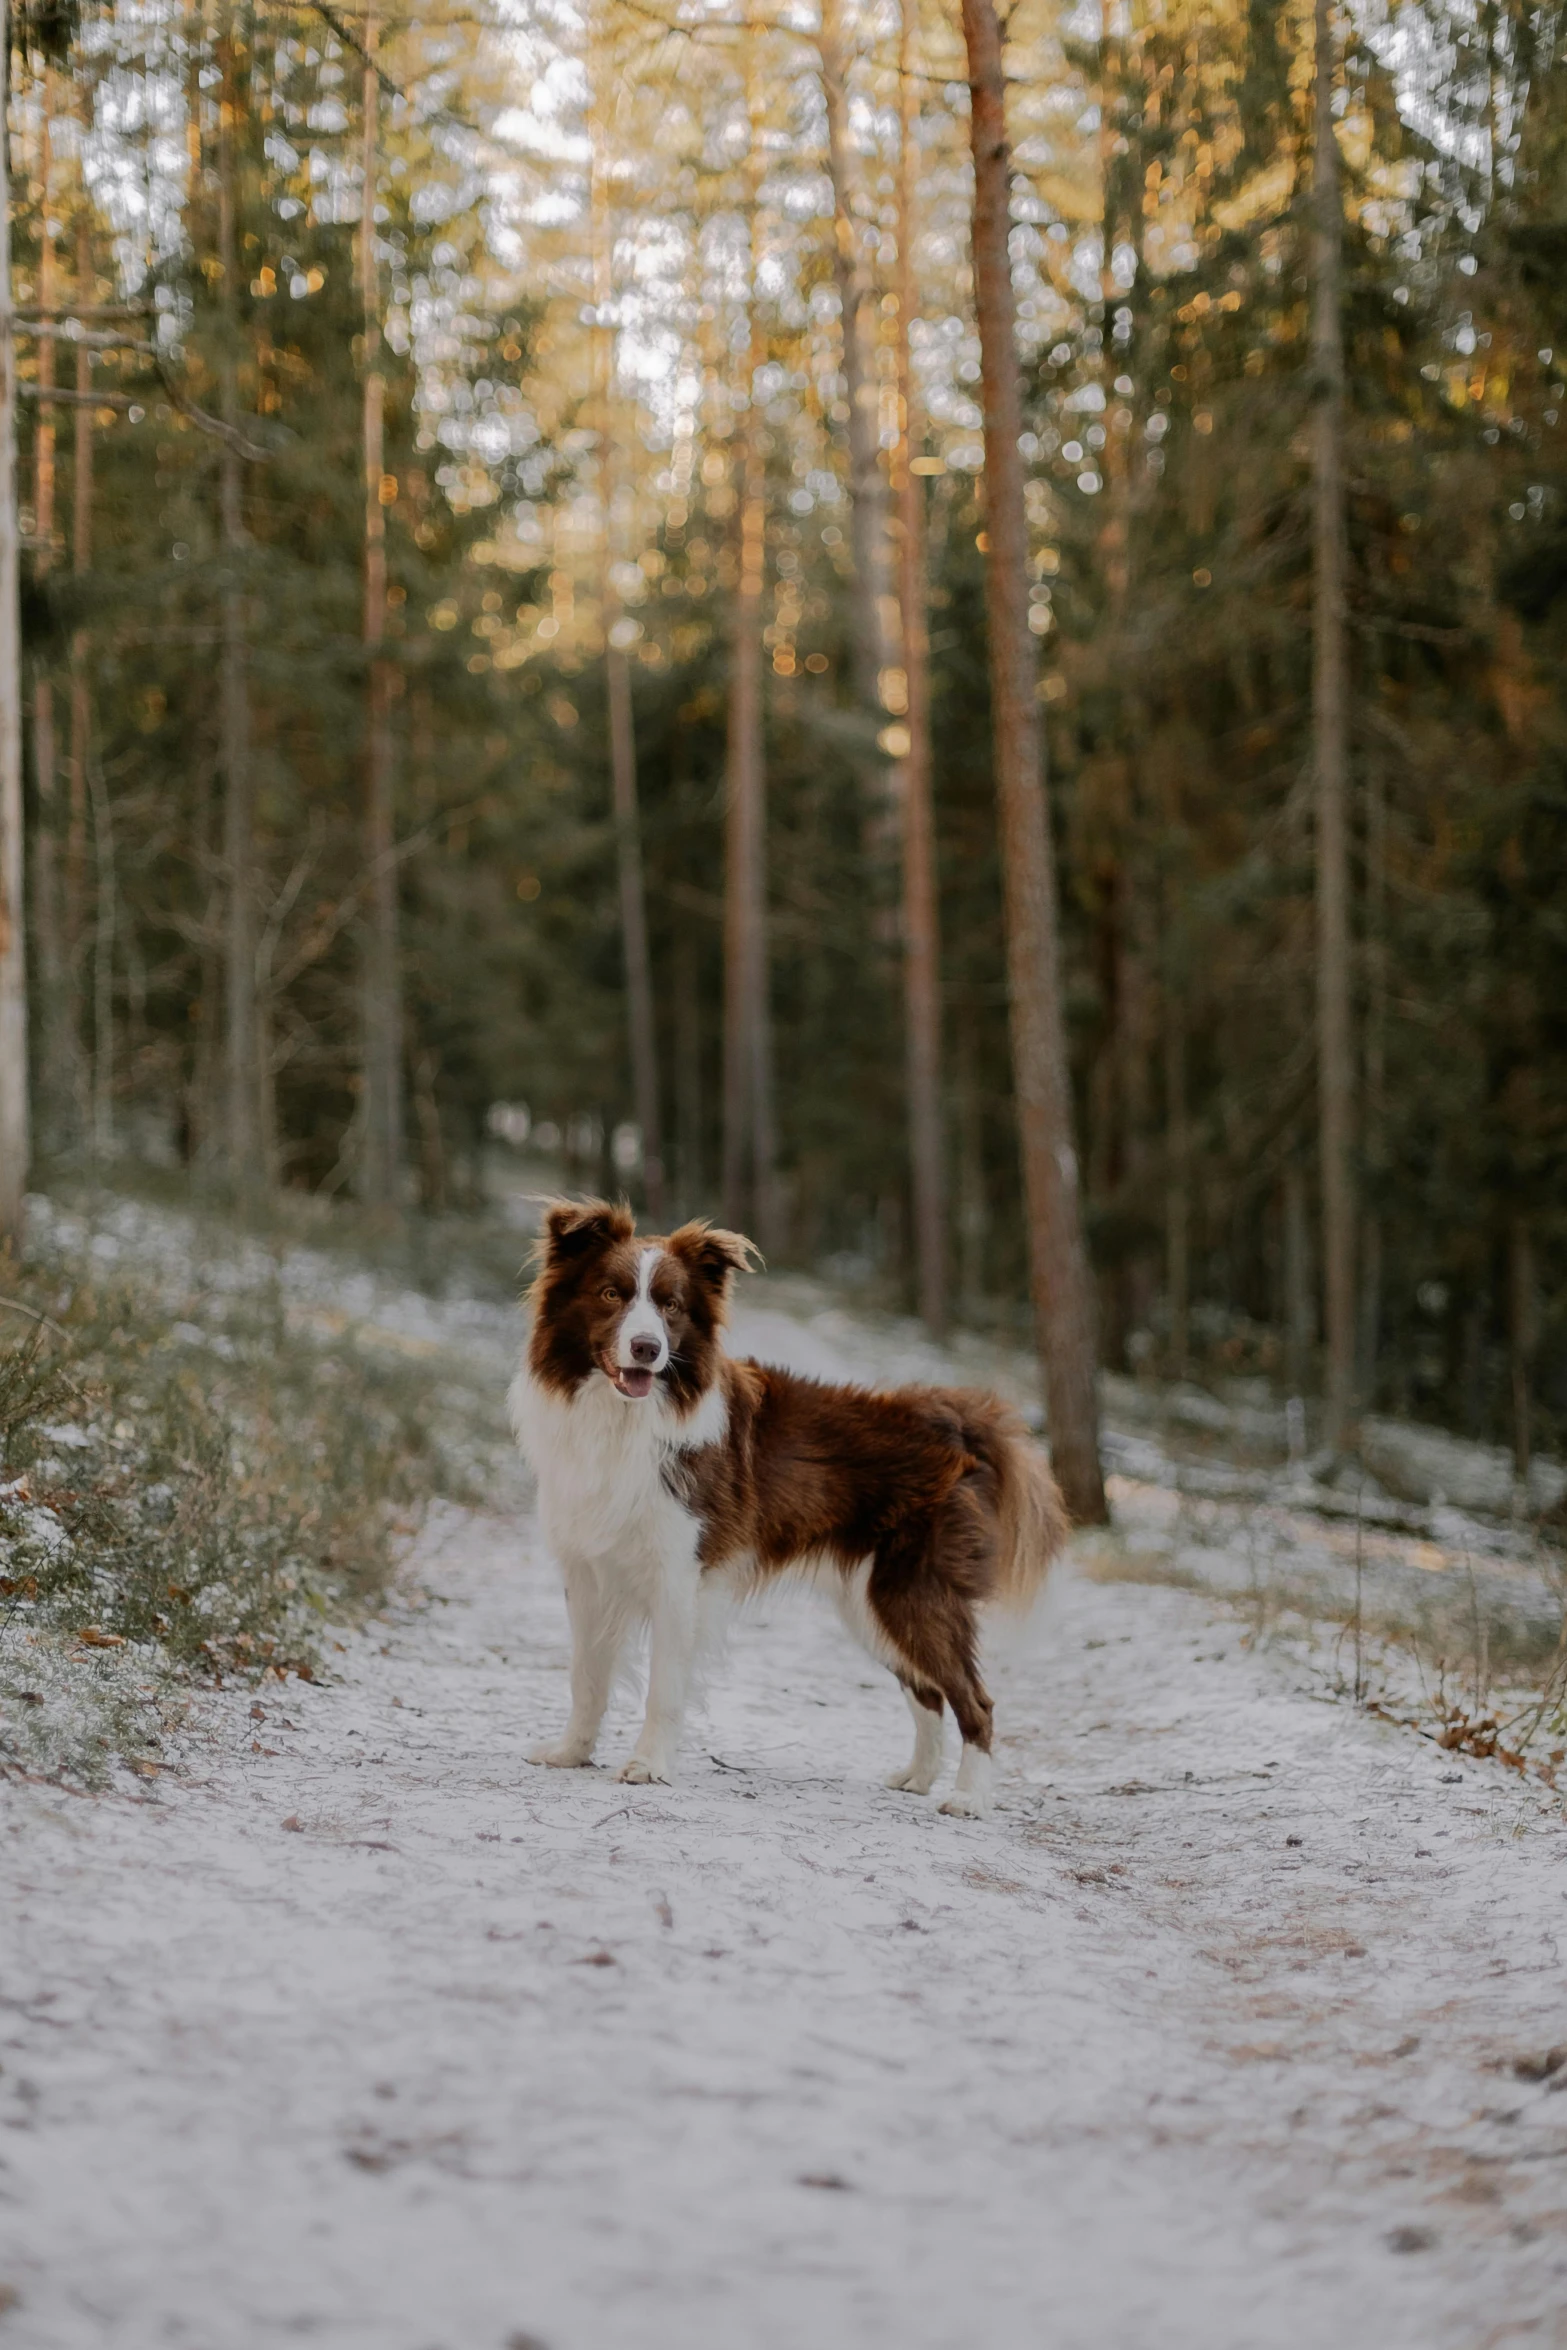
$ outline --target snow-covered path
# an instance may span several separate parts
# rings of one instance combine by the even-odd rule
[[[1540,1793],[1319,1699],[1303,1666],[1244,1647],[1239,1623],[1193,1592],[1066,1578],[1035,1639],[996,1671],[1003,1782],[994,1819],[964,1824],[879,1784],[908,1737],[902,1700],[808,1597],[778,1598],[740,1624],[674,1789],[529,1769],[523,1751],[565,1711],[564,1610],[525,1509],[488,1517],[441,1509],[422,1538],[415,1577],[431,1594],[350,1644],[339,1685],[215,1697],[204,1752],[137,1802],[11,1787],[0,1854],[0,2338],[7,2350],[247,2350],[299,2338],[346,2350],[1036,2350],[1301,2350],[1567,2343],[1567,2095],[1512,2068],[1566,2041],[1567,1830]],[[633,1734],[627,1695],[604,1743],[611,1767]]]
[[[17,2297],[0,2338],[29,2346],[183,2343],[219,2350],[299,2337],[382,2350],[488,2350],[531,2335],[557,2349],[850,2345],[1431,2344],[1567,2340],[1567,2099],[1491,2068],[1567,2035],[1556,1934],[1567,1925],[1567,1836],[1489,1774],[1310,1701],[1189,1593],[1080,1583],[1068,1587],[1039,1649],[1000,1674],[1007,1776],[998,1816],[975,1828],[876,1784],[905,1737],[901,1705],[808,1602],[744,1624],[679,1788],[528,1770],[523,1747],[562,1707],[565,1651],[558,1599],[523,1527],[450,1513],[432,1530],[423,1564],[438,1601],[356,1652],[341,1688],[289,1690],[261,1722],[235,1697],[203,1772],[139,1807],[25,1791],[7,1822],[2,2275]]]

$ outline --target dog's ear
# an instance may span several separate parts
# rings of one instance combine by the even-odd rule
[[[633,1214],[625,1202],[612,1204],[601,1200],[579,1202],[557,1199],[546,1204],[539,1246],[540,1254],[546,1264],[564,1264],[604,1247],[631,1238],[635,1228]]]
[[[672,1253],[680,1257],[694,1273],[710,1287],[723,1291],[732,1273],[747,1271],[763,1263],[761,1252],[749,1237],[697,1221],[682,1227],[672,1235],[667,1245]]]

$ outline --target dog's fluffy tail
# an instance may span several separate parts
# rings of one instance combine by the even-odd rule
[[[1022,1614],[1032,1605],[1068,1538],[1070,1528],[1066,1509],[1043,1450],[1033,1441],[1019,1415],[992,1397],[978,1399],[966,1434],[971,1448],[993,1471],[997,1479],[998,1533],[996,1580],[990,1596],[995,1603]]]

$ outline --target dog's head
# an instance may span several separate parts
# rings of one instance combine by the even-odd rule
[[[541,1267],[533,1292],[534,1322],[529,1364],[540,1382],[568,1394],[601,1374],[627,1403],[638,1404],[661,1392],[675,1407],[690,1407],[711,1383],[732,1274],[746,1268],[757,1252],[745,1237],[694,1221],[667,1237],[638,1237],[629,1206],[597,1202],[553,1202],[547,1210],[540,1242]]]

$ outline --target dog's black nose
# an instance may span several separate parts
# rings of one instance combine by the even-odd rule
[[[652,1365],[657,1362],[660,1352],[660,1343],[652,1338],[639,1336],[631,1340],[630,1349],[633,1362],[640,1366]]]

